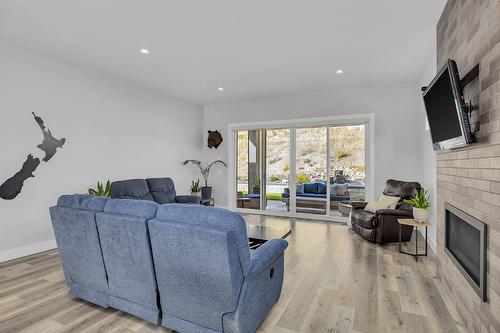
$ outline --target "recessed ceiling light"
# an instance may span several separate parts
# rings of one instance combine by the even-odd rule
[[[218,90],[219,91],[224,91],[224,88],[223,87],[219,87]]]
[[[146,55],[150,55],[150,51],[147,49],[142,49],[140,50],[141,54]]]
[[[338,74],[342,74],[345,72],[341,69],[340,69],[335,72]]]

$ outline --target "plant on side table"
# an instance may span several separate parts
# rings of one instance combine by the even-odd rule
[[[90,195],[97,196],[110,197],[111,195],[111,184],[109,180],[107,180],[105,187],[101,182],[97,182],[97,188],[93,189],[94,188],[89,188],[88,190],[88,194]]]
[[[209,199],[212,197],[212,187],[208,185],[208,179],[212,166],[219,163],[227,167],[227,165],[224,161],[220,160],[216,160],[213,162],[207,165],[203,165],[201,161],[192,159],[191,160],[187,160],[183,162],[183,165],[186,165],[190,163],[197,166],[199,168],[205,183],[205,186],[201,187],[201,194],[202,200]]]
[[[196,182],[193,180],[191,184],[191,194],[192,196],[196,196],[201,197],[200,191],[201,193],[200,182],[198,178]]]
[[[417,190],[414,198],[410,199],[404,200],[404,202],[413,206],[413,210],[414,220],[420,223],[424,223],[428,222],[428,210],[430,206],[430,198],[427,194],[427,192],[424,188],[420,188],[422,189]]]

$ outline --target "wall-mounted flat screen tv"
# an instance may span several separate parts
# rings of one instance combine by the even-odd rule
[[[457,66],[455,61],[449,59],[444,67],[438,72],[436,76],[424,90],[423,96],[434,150],[459,148],[467,145],[472,142],[472,138],[466,104],[463,95]]]

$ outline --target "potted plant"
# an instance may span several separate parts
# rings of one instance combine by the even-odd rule
[[[420,223],[424,223],[428,222],[428,209],[430,206],[430,198],[427,194],[427,192],[424,188],[420,188],[422,189],[417,190],[414,198],[410,199],[404,200],[404,202],[413,206],[413,212],[414,220]]]
[[[220,160],[217,160],[207,165],[203,165],[201,161],[192,159],[193,160],[187,160],[183,162],[183,165],[186,165],[190,163],[195,165],[199,168],[201,173],[204,180],[205,186],[201,187],[201,196],[203,200],[212,198],[212,187],[208,185],[208,179],[210,172],[212,166],[219,163],[227,167],[227,165],[224,161]]]
[[[193,180],[191,184],[191,195],[194,196],[201,196],[200,191],[201,193],[200,182],[198,178],[196,182]]]
[[[111,195],[111,185],[109,179],[104,187],[101,182],[97,182],[97,187],[96,189],[90,188],[88,190],[88,194],[90,195],[97,196],[110,197]]]

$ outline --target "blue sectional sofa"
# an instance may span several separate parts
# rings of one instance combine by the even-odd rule
[[[222,209],[196,205],[172,204],[159,205],[152,201],[123,199],[109,199],[84,195],[66,195],[60,197],[56,206],[50,208],[51,217],[65,277],[71,294],[100,306],[116,308],[149,321],[180,332],[208,332],[246,333],[254,332],[280,297],[284,274],[284,252],[288,244],[285,240],[271,240],[253,252],[249,248],[245,222],[239,214]]]

